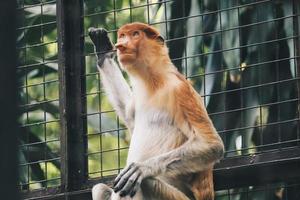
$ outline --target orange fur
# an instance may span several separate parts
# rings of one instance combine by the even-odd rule
[[[214,126],[209,118],[203,102],[201,98],[198,94],[192,87],[190,83],[180,74],[176,72],[176,76],[181,82],[179,87],[175,89],[174,96],[174,102],[172,110],[169,112],[174,113],[175,122],[179,124],[180,127],[184,127],[184,124],[189,123],[185,126],[191,130],[188,132],[195,134],[201,134],[202,139],[204,136],[206,141],[214,142],[216,139]],[[196,199],[199,200],[214,200],[213,175],[213,170],[212,168],[205,171],[197,173],[194,178],[192,182],[192,190]]]
[[[185,79],[181,86],[176,89],[175,96],[177,102],[174,106],[174,111],[176,108],[175,115],[176,121],[180,124],[187,122],[190,123],[189,127],[197,128],[198,131],[195,131],[195,133],[201,133],[203,137],[208,137],[208,140],[213,140],[215,137],[214,133],[216,132],[210,119],[208,115],[201,97]]]
[[[151,94],[159,88],[161,88],[164,84],[165,69],[166,70],[172,66],[171,60],[168,55],[168,51],[165,45],[163,45],[155,39],[160,36],[158,31],[152,27],[148,25],[140,23],[134,23],[130,24],[127,24],[121,27],[118,31],[118,45],[121,35],[123,34],[130,38],[130,34],[131,34],[135,31],[141,31],[141,35],[137,40],[129,39],[126,43],[122,45],[123,51],[128,52],[135,52],[136,54],[134,58],[129,62],[125,61],[121,62],[124,66],[127,72],[134,76],[137,76],[143,79],[146,84],[149,93]],[[119,56],[123,53],[119,51]]]
[[[124,33],[132,32],[136,30],[140,30],[146,33],[147,35],[150,39],[154,39],[158,36],[160,35],[158,30],[146,24],[137,22],[133,22],[135,23],[131,23],[123,25],[118,31],[118,36],[119,38],[121,34]]]
[[[214,199],[214,195],[213,176],[213,170],[212,168],[205,171],[197,173],[192,181],[192,190],[196,199],[197,200],[212,200]]]
[[[123,48],[122,51],[127,52],[136,52],[134,59],[121,61],[127,72],[133,76],[137,76],[142,79],[146,87],[149,98],[149,106],[154,106],[166,111],[169,112],[176,124],[183,129],[189,129],[190,134],[199,134],[207,141],[215,142],[216,138],[216,131],[208,115],[203,102],[198,93],[194,90],[192,86],[176,69],[171,62],[166,46],[155,39],[160,35],[158,31],[152,27],[141,23],[133,23],[125,25],[118,30],[118,37],[120,38],[122,34],[131,37],[132,32],[138,30],[142,32],[142,34],[138,40],[130,39],[120,47],[117,46],[118,49]],[[195,174],[192,181],[192,190],[197,200],[212,200],[214,197],[212,173],[212,168],[208,169],[208,170]],[[178,138],[174,148],[181,146],[188,138]]]
[[[192,87],[188,81],[180,74],[176,72],[172,75],[174,75],[174,79],[178,79],[180,82],[179,86],[169,90],[162,96],[165,98],[157,98],[156,105],[162,108],[167,108],[170,113],[174,116],[174,121],[182,127],[186,123],[191,123],[186,126],[190,129],[195,128],[198,130],[190,131],[195,134],[201,134],[201,137],[206,137],[208,141],[214,142],[216,138],[214,134],[215,130],[211,121],[209,118],[201,98],[198,94]],[[194,177],[192,183],[192,190],[196,199],[199,200],[214,200],[213,175],[213,170],[212,168],[205,171],[197,173]],[[180,138],[178,138],[176,146],[181,146],[185,141]],[[160,91],[161,93],[166,91]]]

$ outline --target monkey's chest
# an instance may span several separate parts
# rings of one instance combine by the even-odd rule
[[[167,113],[156,110],[146,111],[136,112],[134,128],[129,149],[129,151],[127,163],[143,161],[154,156],[167,152],[174,148],[174,144],[178,144],[178,140],[181,136],[179,131],[177,129],[173,124],[171,119]]]

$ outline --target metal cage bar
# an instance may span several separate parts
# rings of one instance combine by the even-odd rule
[[[0,154],[1,158],[0,167],[0,174],[1,178],[0,185],[0,193],[1,199],[8,199],[15,200],[19,199],[18,189],[16,186],[18,177],[17,170],[17,136],[19,131],[17,127],[18,126],[17,119],[18,115],[17,102],[17,86],[18,78],[16,74],[16,1],[12,0],[10,1],[1,1],[0,6],[0,41],[1,45],[0,54],[0,67],[2,71],[0,74],[0,91],[1,95],[0,100],[0,108],[1,112],[0,119],[0,135],[1,139],[0,144]],[[11,20],[7,20],[8,17]]]
[[[95,84],[97,89],[88,91],[86,81],[91,78],[99,81],[99,75],[95,67],[91,70],[86,66],[88,62],[94,64],[95,53],[91,49],[86,32],[85,19],[112,15],[108,32],[113,39],[119,26],[118,20],[134,22],[136,12],[142,10],[145,15],[143,21],[152,25],[162,25],[166,30],[167,41],[168,46],[175,42],[186,45],[189,39],[219,35],[221,43],[219,48],[208,51],[203,43],[200,51],[190,55],[185,48],[182,54],[174,54],[172,61],[185,70],[186,78],[193,80],[198,78],[204,80],[204,98],[219,95],[226,95],[237,94],[241,104],[233,108],[226,107],[229,100],[225,98],[223,109],[209,113],[212,118],[226,116],[236,113],[241,113],[242,121],[246,112],[252,109],[259,109],[259,124],[248,125],[243,121],[236,127],[217,130],[224,140],[224,144],[228,142],[227,137],[235,131],[240,131],[242,136],[248,129],[257,129],[261,130],[266,127],[274,127],[276,140],[271,143],[264,143],[264,138],[260,134],[260,143],[254,147],[248,146],[242,137],[240,149],[227,149],[225,158],[215,166],[214,176],[215,182],[215,189],[228,191],[224,194],[230,199],[231,195],[243,193],[248,194],[252,193],[247,186],[257,186],[266,185],[262,190],[269,190],[274,187],[267,185],[271,183],[285,183],[284,187],[290,192],[299,188],[300,176],[299,120],[300,94],[300,30],[300,3],[296,0],[289,0],[293,5],[293,12],[287,15],[263,20],[256,20],[242,25],[240,13],[244,8],[249,7],[255,11],[255,6],[274,4],[278,1],[266,0],[241,3],[240,1],[232,6],[221,8],[222,0],[218,1],[217,8],[205,11],[203,1],[201,5],[201,14],[189,15],[185,9],[189,1],[179,2],[181,15],[176,18],[168,19],[167,6],[175,2],[174,0],[166,0],[155,2],[146,0],[138,6],[133,0],[128,0],[128,5],[120,6],[118,0],[110,0],[111,7],[108,11],[93,7],[92,12],[84,13],[83,8],[83,0],[57,0],[58,40],[18,47],[21,50],[58,42],[59,50],[59,88],[60,118],[53,121],[61,123],[61,158],[54,159],[61,159],[61,186],[24,193],[23,198],[28,199],[91,199],[90,188],[96,183],[102,182],[111,185],[113,179],[123,166],[120,159],[121,153],[127,150],[128,146],[120,144],[126,128],[122,127],[112,108],[106,109],[102,105],[105,96],[101,89],[99,82]],[[261,80],[251,86],[242,83],[229,89],[206,93],[207,88],[205,81],[212,75],[225,75],[231,72],[244,70],[242,66],[234,66],[227,68],[222,64],[223,58],[218,61],[220,69],[213,71],[206,71],[188,75],[188,59],[201,59],[201,66],[209,56],[249,48],[268,46],[274,46],[278,48],[280,42],[286,42],[290,40],[294,42],[294,54],[287,57],[281,57],[277,54],[272,60],[261,60],[257,58],[256,62],[247,65],[247,70],[257,69],[262,70],[265,65],[274,65],[277,75],[276,79],[266,83]],[[276,101],[260,103],[256,105],[245,106],[242,94],[255,89],[272,86],[279,92],[279,87],[284,84],[296,84],[297,93],[295,97],[282,100],[277,93]],[[259,26],[266,26],[271,23],[278,25],[286,20],[292,20],[293,28],[293,34],[280,37],[277,29],[272,39],[250,43],[242,43],[241,36],[242,29],[255,28]],[[184,24],[191,18],[204,21],[208,15],[216,15],[220,20],[217,29],[193,34],[188,34],[186,27],[181,27],[185,31],[180,35],[174,38],[169,31],[171,23],[176,22],[177,26]],[[285,104],[298,104],[298,111],[297,116],[290,119],[282,119],[278,118],[274,121],[263,121],[263,107],[280,106]],[[279,62],[287,62],[295,60],[296,76],[278,80]],[[238,12],[238,25],[226,27],[222,27],[222,16],[224,12]],[[297,123],[297,138],[282,139],[282,129],[281,125]],[[231,31],[238,31],[239,45],[222,47],[226,33]],[[164,19],[159,21],[152,21],[150,15],[151,7],[158,5],[162,6]],[[119,158],[112,167],[105,167],[106,158],[114,154]],[[114,136],[115,146],[105,147],[104,143],[105,137],[110,134]],[[98,157],[94,160],[99,161],[97,170],[91,171],[88,164],[90,157]],[[58,80],[48,81],[44,80],[43,83],[29,83],[19,87],[22,89],[47,84]],[[53,24],[53,22],[47,22],[18,28],[19,31]],[[97,129],[90,131],[88,127],[89,118],[97,117]],[[97,100],[97,109],[88,111],[88,98]],[[98,147],[89,152],[89,139],[94,137]],[[114,123],[111,127],[105,128],[104,120],[109,114]],[[19,66],[20,69],[26,70],[37,66],[39,64],[31,63]],[[42,105],[49,101],[41,101],[34,104],[30,103],[20,106],[26,108],[38,105]],[[53,122],[28,123],[23,127],[29,127]],[[20,145],[23,148],[41,144],[39,142]],[[122,11],[127,13],[128,19],[122,19]],[[230,189],[247,187],[240,192]],[[28,164],[47,162],[47,160],[40,160]],[[87,26],[103,26],[96,23]],[[243,61],[240,54],[238,60]],[[280,113],[280,107],[275,111]],[[43,63],[49,62],[43,59]],[[254,154],[252,150],[258,150]]]
[[[85,183],[87,175],[87,161],[85,156],[87,147],[86,138],[83,136],[86,131],[86,122],[84,114],[86,113],[86,101],[83,95],[85,92],[85,80],[83,75],[85,70],[85,63],[81,56],[83,52],[83,23],[82,19],[83,1],[79,0],[74,1],[70,0],[59,0],[57,3],[58,39],[59,47],[59,69],[60,91],[60,103],[61,125],[62,129],[61,136],[62,156],[61,154],[62,186],[65,192],[67,192],[80,189]]]

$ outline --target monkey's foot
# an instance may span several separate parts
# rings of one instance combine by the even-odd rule
[[[93,200],[111,200],[112,191],[113,190],[109,188],[109,187],[104,184],[98,183],[100,184],[95,185],[92,190],[92,196]]]
[[[98,59],[98,66],[101,67],[106,57],[110,57],[111,58],[115,54],[114,47],[113,43],[110,40],[108,36],[107,31],[103,28],[98,28],[90,27],[88,30],[89,36],[91,39],[95,47],[95,49]]]

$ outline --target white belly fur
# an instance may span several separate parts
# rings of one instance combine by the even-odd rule
[[[135,123],[128,155],[127,164],[134,162],[140,162],[157,155],[170,151],[176,142],[177,136],[174,136],[174,134],[180,134],[178,130],[170,123],[172,123],[168,113],[158,110],[150,109],[152,110],[141,110],[138,112],[136,112],[135,119]]]

